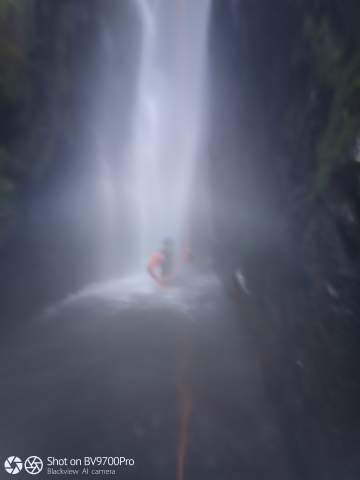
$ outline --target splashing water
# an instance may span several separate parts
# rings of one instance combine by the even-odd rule
[[[214,274],[190,274],[186,282],[164,289],[160,289],[150,281],[146,274],[142,273],[104,282],[91,284],[47,308],[44,312],[43,319],[52,318],[62,313],[65,309],[84,306],[92,307],[95,305],[104,309],[120,312],[135,309],[139,312],[166,308],[181,313],[186,316],[190,316],[199,309],[206,311],[216,307],[216,296],[221,294],[219,281]]]

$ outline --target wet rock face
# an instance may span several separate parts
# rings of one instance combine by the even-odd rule
[[[332,8],[324,2],[316,7],[298,2],[277,2],[285,8],[275,9],[273,3],[241,1],[237,2],[216,2],[213,15],[212,56],[213,107],[211,160],[216,244],[216,265],[227,295],[238,310],[238,324],[246,324],[256,340],[263,365],[266,387],[285,431],[289,434],[289,461],[297,467],[301,462],[308,469],[303,478],[335,478],[346,475],[345,470],[359,472],[354,445],[359,416],[355,404],[359,401],[358,354],[356,346],[359,336],[358,319],[360,308],[358,299],[360,240],[360,164],[354,160],[342,161],[350,149],[342,144],[334,155],[336,141],[344,123],[331,135],[327,132],[330,147],[322,160],[329,167],[321,194],[315,184],[321,168],[317,148],[331,118],[342,119],[341,112],[331,108],[334,92],[323,84],[324,77],[315,79],[321,58],[313,59],[309,56],[310,43],[316,47],[322,32],[314,31],[314,37],[301,44],[303,12],[316,24],[319,15],[333,15]],[[294,69],[294,56],[304,54],[306,61]],[[352,11],[348,5],[335,1],[339,12]],[[309,75],[315,82],[306,92]],[[321,451],[317,459],[313,457],[313,449]],[[327,38],[337,38],[328,32]],[[234,18],[234,9],[240,13]]]
[[[360,251],[360,163],[356,161],[348,161],[337,168],[332,176],[330,185],[329,194],[330,207],[336,221],[339,232],[342,237],[346,251],[350,258],[354,260],[358,258]]]

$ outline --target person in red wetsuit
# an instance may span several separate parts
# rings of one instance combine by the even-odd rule
[[[147,269],[151,277],[155,280],[158,285],[162,286],[166,286],[171,280],[173,276],[174,266],[174,249],[173,240],[170,238],[165,238],[162,246],[161,250],[154,253],[151,257],[147,265]]]

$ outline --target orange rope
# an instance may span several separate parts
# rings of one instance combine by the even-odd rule
[[[189,429],[192,410],[192,397],[191,384],[187,378],[189,370],[190,360],[190,345],[191,336],[190,325],[185,323],[185,331],[182,337],[180,348],[180,355],[179,376],[180,380],[178,390],[179,396],[180,414],[179,437],[177,455],[176,480],[184,480],[185,466],[189,440]]]
[[[190,329],[186,324],[180,352],[180,369],[179,373],[180,381],[179,385],[180,413],[179,439],[177,453],[176,480],[184,480],[186,460],[189,440],[189,429],[192,410],[192,397],[191,386],[186,378],[190,361]],[[177,0],[178,29],[177,33],[178,39],[177,60],[179,63],[179,70],[181,73],[182,47],[184,41],[183,22],[182,18],[184,6],[183,0]],[[189,249],[190,238],[187,234],[187,248]],[[181,113],[182,106],[181,104],[177,106]]]
[[[188,447],[189,431],[189,427],[192,408],[192,403],[191,390],[189,385],[184,385],[181,389],[181,409],[180,428],[178,449],[177,460],[177,465],[176,480],[184,480],[184,476],[186,460],[186,456]]]
[[[177,12],[179,16],[182,14],[183,5],[183,1],[181,0],[177,0]]]

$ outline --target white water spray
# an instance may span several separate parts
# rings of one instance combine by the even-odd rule
[[[198,222],[200,215],[194,213],[201,202],[201,183],[195,176],[197,167],[204,156],[204,139],[207,108],[206,74],[207,60],[207,34],[211,0],[129,0],[131,8],[131,27],[123,36],[124,19],[121,15],[122,9],[114,10],[114,22],[110,25],[105,22],[102,28],[102,87],[97,114],[95,119],[96,183],[97,194],[94,206],[98,221],[96,234],[100,247],[99,278],[114,277],[132,267],[143,269],[150,254],[159,247],[164,237],[172,236],[179,249],[190,241],[191,219],[195,215]],[[130,43],[127,52],[123,46],[126,39]],[[131,78],[134,83],[128,85],[123,78]],[[200,168],[205,179],[204,168]]]
[[[158,246],[163,236],[172,235],[179,245],[189,233],[189,210],[192,193],[194,170],[198,159],[202,152],[205,114],[205,77],[207,54],[207,35],[210,0],[136,0],[141,23],[142,39],[137,88],[133,114],[131,139],[128,150],[131,202],[138,241],[138,264],[142,265],[151,251]]]

